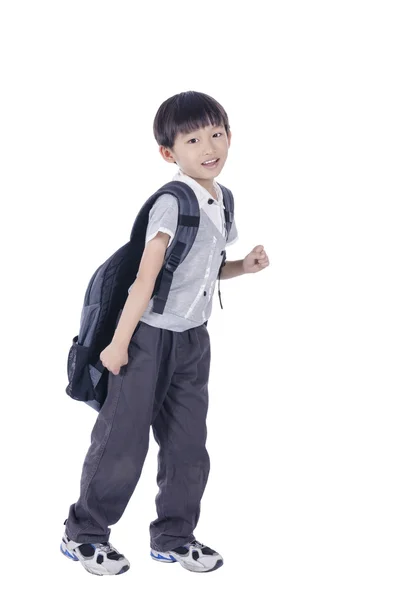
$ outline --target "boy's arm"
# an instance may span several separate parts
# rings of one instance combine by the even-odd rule
[[[257,273],[261,271],[269,265],[269,259],[262,245],[257,245],[243,260],[233,261],[226,261],[225,264],[221,270],[220,279],[227,279],[250,273]]]
[[[224,266],[222,268],[220,275],[221,280],[233,278],[241,275],[245,274],[244,267],[243,265],[244,261],[242,260],[238,260],[236,261],[226,261]]]
[[[165,255],[170,237],[167,233],[159,232],[153,239],[146,244],[142,257],[137,277],[131,288],[111,343],[116,345],[121,349],[127,349],[136,327],[147,307],[152,296],[157,277],[163,265]]]

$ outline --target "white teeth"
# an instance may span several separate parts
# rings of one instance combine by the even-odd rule
[[[206,161],[203,163],[201,164],[211,164],[217,161],[219,159],[212,159],[214,160]]]

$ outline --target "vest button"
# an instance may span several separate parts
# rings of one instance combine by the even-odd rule
[[[208,205],[209,203],[210,205],[214,203],[214,200],[210,198],[208,201]]]

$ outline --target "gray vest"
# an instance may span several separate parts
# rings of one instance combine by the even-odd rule
[[[179,332],[203,325],[209,318],[212,311],[212,303],[216,284],[226,245],[226,239],[205,212],[201,208],[200,213],[200,223],[195,241],[188,255],[181,265],[176,269],[165,309],[163,314],[152,313],[153,298],[141,319],[145,323],[152,326]],[[224,214],[222,210],[222,217],[224,221]]]

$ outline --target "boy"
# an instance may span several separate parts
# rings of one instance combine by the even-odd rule
[[[91,444],[83,466],[80,498],[70,509],[61,548],[64,554],[81,563],[89,573],[101,575],[121,574],[129,569],[129,561],[109,543],[110,526],[120,519],[138,482],[149,445],[150,427],[159,446],[156,507],[158,518],[150,524],[151,557],[162,562],[178,562],[189,571],[206,572],[222,567],[223,560],[220,554],[195,540],[193,533],[199,519],[201,499],[207,482],[210,464],[206,446],[206,418],[208,406],[208,383],[210,363],[210,342],[206,324],[211,313],[214,288],[222,262],[225,246],[237,240],[237,230],[234,222],[227,241],[221,188],[215,181],[226,162],[231,136],[227,114],[218,102],[203,93],[185,92],[166,100],[158,110],[154,123],[154,134],[164,161],[178,164],[179,172],[174,178],[189,185],[196,194],[200,208],[200,223],[196,239],[185,261],[176,269],[164,313],[154,313],[152,295],[157,277],[177,227],[178,205],[174,196],[166,194],[159,197],[151,210],[146,235],[146,244],[137,278],[131,288],[112,341],[101,353],[101,361],[109,371],[108,395],[92,431]],[[258,246],[243,260],[224,263],[221,279],[262,271],[270,263],[262,246]]]

